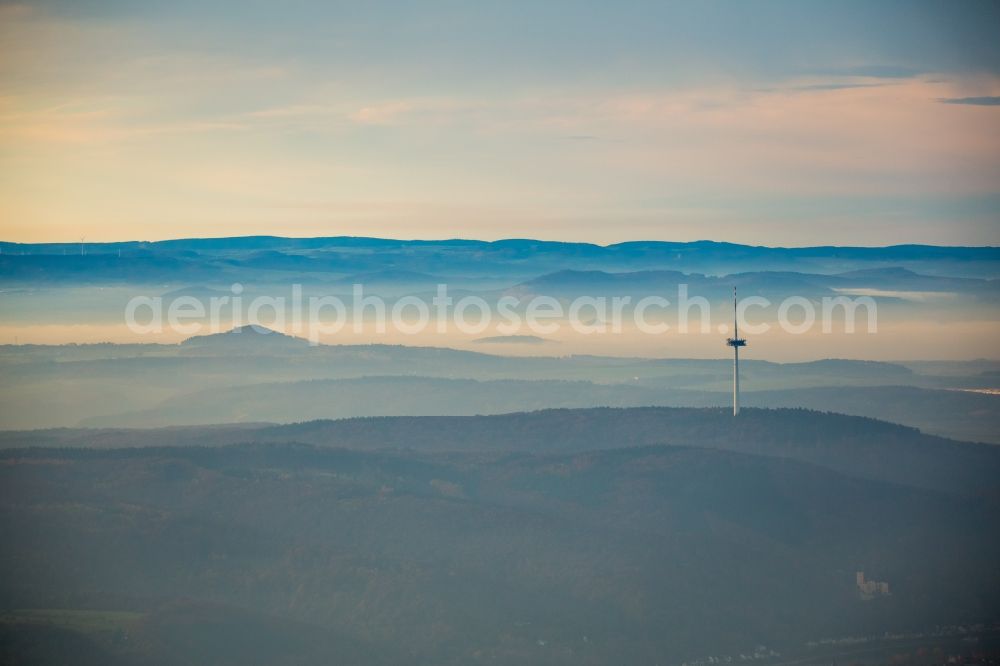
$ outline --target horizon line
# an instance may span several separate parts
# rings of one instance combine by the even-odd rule
[[[520,237],[499,238],[492,240],[457,237],[427,238],[405,238],[374,236],[337,235],[325,236],[286,236],[267,234],[161,238],[154,240],[137,239],[92,241],[78,240],[50,241],[16,241],[0,240],[0,245],[21,246],[83,246],[164,244],[190,242],[261,239],[299,241],[347,240],[377,241],[421,244],[448,243],[457,243],[491,245],[505,243],[525,242],[545,244],[579,245],[605,249],[634,244],[689,245],[724,245],[753,248],[774,249],[822,249],[827,248],[858,249],[929,248],[956,249],[1000,249],[1000,245],[947,245],[928,243],[901,243],[889,245],[839,245],[829,244],[807,245],[753,245],[722,240],[704,239],[681,241],[654,239],[637,239],[604,244],[585,241],[560,240]]]

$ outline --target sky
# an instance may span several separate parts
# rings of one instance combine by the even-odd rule
[[[122,2],[74,1],[0,5],[0,239],[21,242],[134,240],[263,234],[298,236],[358,235],[403,238],[537,238],[605,243],[633,240],[715,240],[781,246],[898,244],[1000,245],[1000,3],[990,2],[519,2]]]

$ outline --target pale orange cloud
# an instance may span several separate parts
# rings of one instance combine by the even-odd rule
[[[294,62],[271,62],[196,51],[153,51],[144,45],[141,28],[123,20],[115,23],[59,21],[27,6],[2,6],[0,16],[0,237],[27,240],[67,238],[80,226],[103,238],[272,232],[308,234],[329,232],[392,235],[525,235],[572,236],[585,223],[591,239],[724,237],[746,241],[762,229],[800,238],[785,219],[799,209],[775,210],[782,200],[832,197],[967,198],[996,196],[1000,175],[1000,108],[938,103],[943,98],[1000,94],[1000,80],[986,76],[926,76],[885,80],[860,77],[804,78],[756,86],[715,83],[677,87],[592,85],[463,89],[420,94],[364,83],[351,85]],[[894,238],[920,212],[887,210],[860,216],[816,207],[812,217],[839,224],[889,223]],[[980,239],[990,220],[975,219],[967,228]],[[778,201],[754,210],[726,201]]]

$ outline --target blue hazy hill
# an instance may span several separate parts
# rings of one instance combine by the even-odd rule
[[[1000,278],[1000,248],[909,245],[882,247],[814,247],[792,248],[751,246],[710,241],[682,242],[645,241],[608,245],[515,239],[493,241],[455,240],[403,240],[347,237],[303,238],[254,236],[206,239],[185,239],[150,242],[28,244],[0,242],[0,281],[34,281],[139,282],[213,277],[220,279],[234,276],[280,277],[281,272],[350,274],[388,271],[456,275],[532,278],[559,270],[640,271],[676,271],[716,275],[754,271],[789,271],[829,275],[892,268],[934,276]]]

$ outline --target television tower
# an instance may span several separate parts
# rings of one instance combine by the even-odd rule
[[[736,289],[735,286],[733,290],[734,310],[734,315],[733,338],[727,338],[726,345],[733,347],[734,353],[733,380],[733,415],[737,416],[740,410],[739,395],[739,348],[747,345],[746,340],[739,338],[737,324],[737,304]]]

